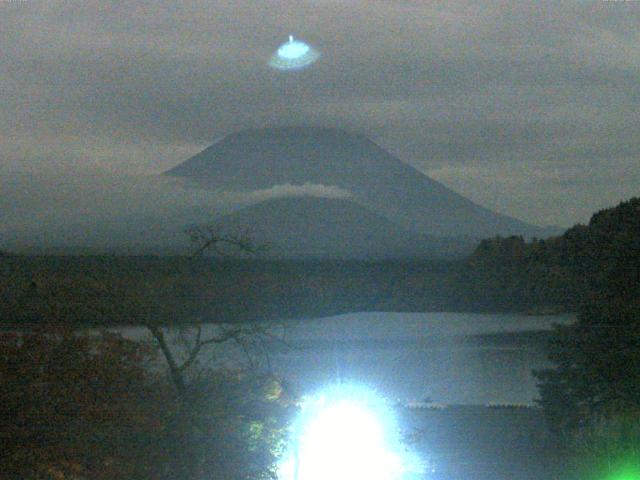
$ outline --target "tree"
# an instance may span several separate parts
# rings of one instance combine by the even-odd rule
[[[148,280],[142,271],[143,286],[136,289],[123,287],[125,300],[119,308],[132,311],[131,321],[146,326],[153,342],[133,341],[108,331],[83,331],[75,329],[69,321],[68,304],[73,302],[73,282],[46,284],[47,289],[70,289],[62,295],[41,295],[41,280],[23,279],[32,295],[18,298],[16,304],[27,309],[41,322],[41,327],[0,334],[0,441],[3,447],[0,457],[0,471],[9,478],[32,480],[91,479],[200,480],[206,478],[251,480],[273,476],[289,408],[284,399],[282,384],[276,377],[249,368],[232,370],[216,369],[203,354],[214,346],[232,342],[244,348],[263,339],[266,331],[264,326],[237,324],[204,328],[199,310],[165,301],[167,285]],[[207,248],[198,248],[196,255],[223,244],[251,250],[247,240],[220,236],[206,237],[207,229],[198,237]],[[172,287],[188,280],[189,262],[177,262],[179,272]],[[95,320],[93,309],[101,310],[90,302],[80,317]],[[177,319],[191,323],[176,330],[166,327]]]
[[[549,346],[549,357],[555,367],[537,373],[540,380],[541,403],[555,430],[570,435],[592,422],[615,415],[640,411],[640,254],[640,199],[636,198],[612,208],[594,214],[588,226],[569,230],[557,247],[557,253],[564,262],[574,266],[580,274],[588,279],[589,288],[582,300],[577,320],[574,324],[556,328],[553,340]]]
[[[558,434],[571,436],[577,430],[596,420],[618,414],[640,411],[640,304],[637,298],[596,296],[584,304],[576,322],[570,326],[556,326],[554,337],[549,346],[549,358],[556,367],[536,372],[540,382],[541,403],[552,427]]]
[[[218,255],[228,255],[229,249],[236,253],[242,253],[255,254],[267,248],[263,245],[258,246],[254,244],[253,239],[246,230],[242,232],[229,234],[221,232],[217,226],[213,225],[198,225],[190,228],[185,232],[188,236],[193,248],[192,256],[196,257],[203,255],[208,252]]]
[[[162,325],[163,315],[158,318],[147,318],[143,323],[154,339],[165,360],[173,383],[179,396],[185,396],[187,385],[187,376],[189,369],[195,365],[204,348],[213,345],[219,345],[232,341],[242,346],[247,339],[258,339],[264,336],[269,336],[265,328],[256,324],[234,325],[219,325],[216,332],[203,337],[203,326],[202,321],[192,321],[190,325],[184,326],[178,329],[178,339],[181,340],[180,352],[172,349],[166,335],[167,328]],[[255,246],[246,232],[240,235],[229,235],[220,233],[216,227],[211,225],[190,227],[186,232],[190,239],[193,246],[193,257],[203,256],[207,251],[211,251],[218,255],[224,255],[224,247],[231,247],[240,252],[249,253],[256,253],[260,248]]]
[[[222,372],[213,370],[202,358],[207,348],[233,342],[248,352],[246,343],[254,343],[269,335],[265,325],[249,324],[211,325],[207,333],[201,319],[176,329],[170,329],[160,323],[165,318],[161,316],[155,319],[148,318],[144,323],[164,358],[175,394],[175,402],[168,425],[168,435],[173,453],[176,477],[186,479],[224,478],[251,479],[274,477],[277,457],[282,446],[288,408],[281,401],[282,383],[274,377],[255,371]],[[218,255],[225,254],[224,247],[231,247],[241,252],[252,253],[258,251],[247,235],[237,236],[220,234],[213,226],[191,228],[188,232],[194,248],[193,256],[202,256],[209,250]]]
[[[251,369],[220,370],[215,368],[202,358],[206,348],[234,341],[242,346],[245,341],[252,341],[263,334],[263,330],[254,325],[227,326],[205,336],[202,324],[170,331],[164,327],[149,324],[147,327],[158,345],[166,363],[172,387],[174,401],[168,406],[166,428],[166,450],[171,452],[173,473],[176,478],[197,480],[209,478],[250,479],[268,478],[275,475],[276,461],[281,452],[290,405],[284,399],[282,382],[274,376]]]
[[[195,366],[199,356],[207,346],[218,345],[233,341],[242,346],[247,339],[255,339],[262,335],[267,336],[266,330],[254,324],[244,325],[230,325],[220,326],[217,333],[208,335],[203,339],[203,325],[199,323],[191,326],[184,326],[177,329],[179,344],[179,352],[172,348],[171,343],[167,338],[167,328],[147,321],[144,325],[150,332],[165,360],[173,384],[179,396],[183,396],[187,392],[188,376],[191,368]]]
[[[198,380],[190,382],[186,391],[180,398],[177,408],[172,419],[170,431],[172,441],[171,448],[177,468],[175,478],[204,480],[208,478],[257,480],[275,477],[278,458],[283,452],[287,421],[290,415],[289,408],[283,401],[281,384],[277,378],[252,372],[230,371],[209,371],[207,375],[201,375]]]
[[[161,478],[156,469],[158,455],[151,446],[155,445],[163,422],[153,405],[160,403],[160,393],[147,371],[146,364],[154,353],[144,345],[113,333],[83,334],[59,327],[46,326],[24,333],[0,333],[0,414],[2,453],[0,457],[0,470],[6,478],[37,479],[87,478],[100,479],[131,478]]]
[[[289,413],[278,378],[253,372],[208,370],[185,379],[184,389],[180,391],[158,371],[157,357],[148,344],[130,340],[109,332],[81,332],[50,325],[29,332],[0,334],[0,441],[3,447],[0,457],[0,470],[5,478],[32,480],[92,479],[101,480],[129,479],[133,480],[198,479],[260,479],[273,475]]]

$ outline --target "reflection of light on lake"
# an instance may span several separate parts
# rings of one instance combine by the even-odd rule
[[[415,469],[416,462],[405,461],[405,454],[399,441],[394,416],[387,404],[370,390],[350,385],[339,385],[325,390],[304,400],[294,431],[292,450],[281,465],[279,475],[280,480],[349,480],[363,478],[374,480],[391,480],[400,479],[408,468]]]
[[[316,61],[321,54],[304,42],[298,40],[294,40],[293,36],[290,36],[288,41],[280,46],[268,62],[271,67],[282,71],[300,69],[310,65]]]
[[[269,370],[285,378],[299,391],[313,392],[339,379],[345,382],[353,381],[375,386],[378,392],[403,402],[418,402],[429,396],[436,402],[445,404],[532,403],[538,395],[537,382],[530,370],[548,368],[543,338],[539,343],[497,345],[491,338],[494,333],[542,332],[550,329],[553,323],[567,324],[574,320],[575,316],[543,316],[454,313],[412,313],[372,312],[349,314],[317,319],[280,322],[270,330],[271,337],[250,352],[256,360],[262,360],[263,346],[269,351]],[[209,368],[238,368],[247,363],[247,353],[232,341],[204,351],[198,362]],[[115,329],[132,339],[149,340],[146,329],[135,327]],[[203,327],[203,336],[219,334],[220,325],[210,324]],[[178,339],[177,332],[168,332],[167,336]],[[488,344],[478,337],[489,335]],[[158,368],[166,368],[159,362]]]

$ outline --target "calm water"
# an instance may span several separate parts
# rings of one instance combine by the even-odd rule
[[[572,316],[491,315],[459,313],[358,313],[326,318],[307,320],[274,326],[270,331],[279,339],[249,346],[253,358],[261,358],[261,366],[283,376],[298,392],[310,392],[328,384],[341,381],[367,384],[389,397],[404,401],[421,401],[428,397],[432,402],[448,404],[532,403],[537,396],[536,383],[530,371],[547,365],[541,341],[524,341],[524,332],[549,330],[553,323],[566,323],[572,321]],[[234,367],[247,361],[245,353],[237,345],[228,345],[209,353],[204,361]],[[127,336],[139,338],[145,335],[144,329],[128,328],[123,331]],[[497,339],[485,336],[513,333]],[[205,330],[214,331],[218,326],[207,325]]]

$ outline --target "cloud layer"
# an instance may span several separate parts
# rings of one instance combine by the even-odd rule
[[[640,138],[635,117],[640,109],[640,32],[640,2],[435,2],[424,0],[357,0],[193,2],[92,0],[73,2],[31,0],[0,3],[0,165],[36,171],[46,166],[93,167],[134,174],[154,174],[175,165],[223,135],[241,128],[279,124],[312,124],[347,128],[364,132],[409,163],[482,204],[538,224],[584,222],[591,211],[637,193],[640,182]],[[290,33],[321,51],[322,58],[310,68],[292,74],[272,71],[266,61]]]
[[[94,234],[107,244],[109,232],[117,232],[119,242],[169,233],[178,237],[191,222],[214,223],[217,217],[248,205],[275,198],[308,196],[330,198],[347,198],[351,193],[338,187],[315,184],[294,185],[286,184],[252,192],[210,191],[196,188],[174,177],[151,175],[124,175],[66,170],[62,172],[49,172],[38,174],[27,172],[0,172],[0,243],[2,247],[7,240],[11,245],[77,246],[86,242],[75,239],[90,239],[85,243],[96,244]],[[100,235],[88,230],[100,230]]]

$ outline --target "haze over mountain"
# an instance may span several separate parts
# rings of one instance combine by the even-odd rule
[[[460,256],[471,252],[476,245],[473,241],[463,241],[422,235],[406,229],[356,203],[344,198],[306,197],[272,199],[247,207],[218,219],[217,225],[225,232],[238,232],[247,231],[256,244],[269,247],[262,253],[268,257],[283,258],[353,258],[367,259]]]
[[[527,236],[547,236],[548,231],[508,216],[499,214],[474,203],[437,182],[395,157],[364,136],[335,129],[308,127],[278,127],[240,131],[223,138],[198,154],[170,170],[165,174],[189,179],[199,186],[214,189],[245,191],[268,188],[283,184],[299,185],[309,183],[341,188],[351,193],[351,200],[361,204],[408,230],[424,235],[439,237],[467,237],[482,238],[497,235],[521,234]]]
[[[269,255],[279,257],[386,258],[409,257],[440,257],[470,253],[478,239],[496,235],[521,234],[528,236],[547,236],[550,232],[490,211],[464,198],[394,157],[364,136],[334,129],[303,127],[285,127],[242,131],[224,138],[163,175],[118,177],[74,172],[53,172],[37,174],[5,174],[0,182],[3,215],[0,219],[0,241],[5,249],[30,251],[156,253],[185,253],[190,248],[184,230],[194,225],[217,223],[226,230],[248,230],[257,243],[270,245]]]

